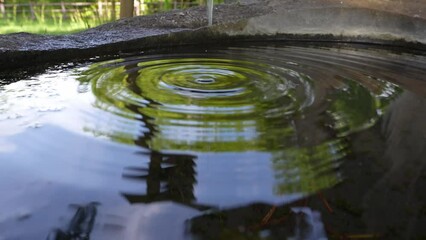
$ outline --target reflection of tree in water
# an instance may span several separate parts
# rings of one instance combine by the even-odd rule
[[[48,235],[47,240],[89,240],[93,227],[97,213],[97,208],[96,210],[97,203],[90,203],[86,205],[77,206],[77,209],[68,226],[65,230],[59,229],[54,230]]]
[[[152,152],[149,154],[150,160],[148,168],[140,167],[130,167],[126,168],[127,173],[123,174],[123,178],[139,180],[144,183],[146,183],[146,193],[139,194],[123,193],[123,196],[131,203],[145,203],[170,200],[184,204],[191,205],[195,198],[193,191],[196,182],[194,169],[195,165],[194,161],[195,157],[190,155],[164,154],[157,152]]]
[[[188,221],[189,229],[190,233],[194,239],[213,239],[217,240],[240,239],[282,239],[287,236],[291,239],[310,239],[315,240],[322,239],[326,239],[326,231],[321,219],[321,213],[312,209],[301,202],[297,202],[292,204],[277,206],[260,203],[205,214],[193,218]]]
[[[327,189],[335,185],[341,181],[340,173],[337,170],[343,159],[347,155],[348,147],[342,140],[331,142],[327,142],[315,147],[296,149],[298,148],[291,148],[280,151],[274,153],[272,158],[276,181],[275,191],[278,195],[282,195],[290,193],[296,193],[311,194],[319,191],[323,189]]]
[[[160,201],[173,201],[185,204],[191,205],[195,198],[193,191],[194,185],[196,183],[195,174],[195,156],[182,154],[166,154],[156,151],[151,151],[148,153],[140,153],[150,158],[148,167],[127,167],[122,177],[129,179],[138,180],[146,183],[146,194],[140,194],[123,193],[123,196],[131,203],[146,203]],[[148,130],[133,142],[137,145],[149,149],[149,144],[153,138],[157,133],[156,127],[153,123],[153,119],[145,115],[140,121]],[[136,79],[139,75],[135,70],[128,73],[128,88],[137,94],[141,94],[141,89],[136,84]],[[126,108],[134,112],[139,113],[140,111],[137,105],[127,104]],[[131,69],[136,66],[130,66]]]

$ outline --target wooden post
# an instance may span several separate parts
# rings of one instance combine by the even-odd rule
[[[31,16],[31,20],[35,20],[36,18],[35,10],[34,9],[33,3],[31,0],[29,3]]]
[[[120,18],[126,18],[133,17],[134,4],[134,0],[120,0]]]
[[[0,14],[1,14],[3,18],[6,18],[6,16],[7,18],[4,4],[4,0],[0,0]]]
[[[61,3],[61,8],[62,18],[63,20],[67,19],[67,13],[66,9],[65,4],[62,0]]]
[[[101,17],[103,16],[103,11],[102,0],[98,0],[98,5],[97,3],[98,7],[98,16]]]
[[[112,0],[111,4],[112,4],[111,14],[111,18],[112,20],[116,20],[116,0]]]

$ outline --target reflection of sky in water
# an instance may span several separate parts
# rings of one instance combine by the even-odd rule
[[[74,203],[96,201],[101,202],[99,219],[93,236],[103,236],[111,224],[120,224],[122,229],[113,231],[121,237],[124,233],[150,236],[159,230],[157,225],[163,217],[172,218],[169,226],[176,226],[172,232],[181,234],[181,225],[191,216],[195,216],[197,211],[167,203],[159,204],[128,206],[124,198],[116,194],[120,192],[142,194],[147,192],[145,182],[122,179],[123,169],[136,164],[148,166],[149,158],[137,154],[138,149],[85,137],[45,124],[42,128],[23,134],[18,134],[8,139],[13,144],[17,143],[17,151],[2,154],[2,159],[9,159],[2,162],[0,170],[2,178],[0,189],[8,189],[8,198],[2,198],[0,204],[10,210],[2,211],[2,218],[5,222],[27,216],[37,216],[21,226],[26,228],[28,224],[35,224],[38,215],[54,218],[59,215],[69,216],[71,211],[64,202]],[[282,203],[300,197],[296,195],[276,196],[270,186],[274,185],[273,170],[267,153],[245,153],[242,158],[240,153],[229,153],[227,154],[202,154],[198,156],[195,167],[197,182],[194,186],[194,193],[199,204],[227,207],[238,206],[254,201],[262,201]],[[52,151],[46,152],[42,150],[30,151],[34,141],[49,146]],[[47,229],[51,226],[57,226],[58,222],[51,220],[36,225]],[[45,233],[35,232],[33,236],[44,236]],[[31,203],[26,200],[28,195],[33,195]],[[67,149],[70,145],[74,146],[72,153]],[[13,232],[13,229],[3,231],[7,233]],[[32,233],[30,226],[26,233]],[[112,235],[103,239],[113,239]],[[126,222],[131,226],[123,227]],[[172,236],[170,232],[163,236]],[[169,220],[162,220],[163,225]],[[111,215],[118,216],[119,221]],[[143,226],[137,226],[138,221]],[[49,136],[49,140],[42,137]],[[15,190],[9,189],[13,185]],[[147,229],[149,225],[154,228]]]
[[[266,153],[247,152],[243,154],[239,153],[208,154],[200,157],[197,161],[197,183],[194,191],[199,202],[222,206],[246,204],[253,202],[265,202],[276,203],[289,202],[302,196],[299,194],[288,194],[280,196],[275,193],[272,187],[276,182],[272,165],[270,161],[271,155]]]
[[[122,146],[100,140],[94,140],[64,131],[59,128],[47,125],[39,129],[9,138],[9,142],[17,147],[16,151],[1,156],[9,160],[2,164],[8,164],[2,169],[7,169],[6,173],[13,170],[13,177],[18,175],[22,177],[18,182],[27,179],[36,179],[40,178],[47,182],[87,189],[101,189],[107,187],[109,192],[127,192],[142,193],[146,191],[146,186],[141,182],[120,180],[124,167],[135,165],[135,162],[146,167],[149,163],[149,157],[137,154],[138,148]],[[194,187],[194,192],[199,203],[206,204],[229,206],[247,203],[251,201],[284,202],[294,198],[290,196],[277,196],[272,186],[275,184],[274,173],[270,159],[270,154],[264,153],[249,152],[241,153],[201,154],[197,156],[195,169],[197,182]],[[49,146],[52,151],[46,151],[42,149],[27,151],[37,147],[31,146],[33,141],[43,145]],[[73,146],[73,151],[69,152],[68,146]],[[44,139],[44,136],[49,136],[49,139]],[[62,155],[63,151],[68,153]]]
[[[59,70],[52,70],[45,74],[41,74],[26,80],[11,83],[3,86],[0,95],[0,136],[4,136],[13,135],[28,128],[35,128],[42,127],[45,122],[56,122],[63,127],[73,129],[81,133],[81,126],[85,124],[79,116],[74,116],[75,112],[72,112],[72,106],[82,106],[92,100],[94,96],[79,94],[77,90],[79,85],[76,81],[76,75],[69,71]],[[62,112],[60,116],[56,118],[58,112]],[[65,108],[68,110],[64,112],[69,116],[63,114]]]

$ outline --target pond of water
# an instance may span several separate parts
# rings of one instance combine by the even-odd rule
[[[359,45],[304,46],[273,43],[265,45],[252,44],[236,47],[180,48],[165,52],[143,53],[121,58],[95,59],[89,63],[69,64],[51,67],[31,76],[18,78],[0,78],[0,239],[301,239],[368,239],[379,238],[414,239],[426,237],[426,191],[426,79],[426,54]]]

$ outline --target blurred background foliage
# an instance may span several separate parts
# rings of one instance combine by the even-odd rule
[[[0,0],[0,34],[19,32],[24,32],[48,34],[65,34],[83,30],[118,19],[120,14],[120,0],[39,0],[35,1],[23,0]],[[134,9],[133,14],[137,16],[149,14],[176,9],[183,9],[196,6],[205,5],[207,0],[134,0]],[[224,0],[215,0],[215,3],[222,3]]]

